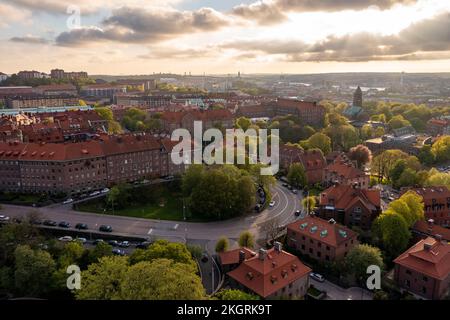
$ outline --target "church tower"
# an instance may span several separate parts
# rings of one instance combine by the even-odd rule
[[[354,94],[353,99],[353,106],[363,107],[362,106],[363,102],[363,98],[362,91],[360,87],[361,86],[358,86]]]

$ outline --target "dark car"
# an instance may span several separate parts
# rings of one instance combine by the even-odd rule
[[[302,211],[298,210],[295,212],[295,215],[296,217],[300,216],[301,212]]]
[[[104,240],[102,239],[98,239],[94,240],[93,244],[96,245],[100,243],[104,243]]]
[[[112,232],[112,230],[113,230],[111,226],[107,225],[102,225],[99,227],[99,231],[104,232]]]
[[[286,183],[283,183],[282,185],[283,187],[287,187],[290,186]]]
[[[114,249],[113,248],[112,252],[114,255],[123,256],[125,256],[125,251],[120,249],[116,249],[118,248]]]
[[[84,223],[77,223],[75,227],[76,229],[81,230],[86,230],[88,229],[88,225]]]
[[[208,262],[209,260],[209,258],[207,254],[205,253],[204,253],[201,258],[201,262],[204,263]]]
[[[50,220],[45,220],[43,223],[43,225],[48,226],[54,227],[57,226],[57,222]]]
[[[136,248],[139,249],[146,249],[152,244],[149,242],[146,241],[136,244]]]
[[[31,222],[30,223],[33,225],[42,225],[43,223],[41,220],[37,219],[33,219],[29,221]]]
[[[59,223],[59,227],[64,228],[68,228],[70,227],[70,223],[63,221]]]
[[[119,246],[119,242],[116,240],[109,240],[108,243],[110,245],[114,247],[115,247]]]

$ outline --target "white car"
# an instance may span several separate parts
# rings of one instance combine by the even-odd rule
[[[10,220],[10,217],[4,215],[0,215],[0,221],[2,222],[6,222]]]
[[[100,192],[99,191],[95,191],[91,193],[90,196],[96,196],[100,194]]]
[[[73,202],[74,200],[71,198],[70,198],[66,200],[62,203],[65,204],[69,204]]]
[[[128,248],[130,245],[129,241],[123,241],[119,243],[119,246],[124,248]]]
[[[70,236],[65,236],[61,237],[57,240],[64,242],[69,242],[73,241],[73,238]]]
[[[321,275],[317,273],[310,273],[310,277],[315,280],[320,282],[324,282],[325,280],[325,278]]]
[[[270,206],[271,208],[275,206],[275,201],[271,201],[269,204],[269,208]]]
[[[107,193],[111,190],[109,188],[105,188],[100,192],[103,194]]]
[[[86,243],[87,241],[87,239],[82,237],[78,238],[73,239],[73,241],[77,242]]]

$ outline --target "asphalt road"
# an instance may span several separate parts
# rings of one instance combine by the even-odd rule
[[[275,203],[274,207],[267,209],[260,213],[254,213],[224,221],[201,223],[168,221],[164,220],[155,220],[80,212],[72,210],[70,205],[54,205],[49,207],[35,208],[7,205],[2,205],[1,214],[12,218],[24,216],[31,211],[39,212],[42,220],[49,219],[59,222],[66,221],[70,223],[72,227],[79,223],[87,223],[90,230],[98,230],[100,225],[110,225],[113,229],[113,234],[136,236],[152,239],[164,238],[171,241],[186,242],[193,240],[215,241],[223,235],[235,240],[241,232],[248,230],[252,232],[258,240],[266,236],[261,231],[261,227],[266,222],[276,218],[279,225],[283,226],[295,220],[295,210],[301,210],[301,194],[295,195],[289,190],[278,184],[272,190],[273,195],[272,199]]]
[[[314,279],[310,278],[310,284],[322,291],[326,291],[327,295],[326,300],[372,300],[373,295],[370,291],[363,289],[359,287],[353,287],[346,289],[338,286],[328,281],[319,282]]]

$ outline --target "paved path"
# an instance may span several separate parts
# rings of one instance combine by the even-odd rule
[[[346,289],[338,286],[328,281],[323,282],[319,282],[313,279],[310,279],[310,284],[322,291],[327,291],[327,300],[372,300],[372,293],[359,287],[354,287]]]

